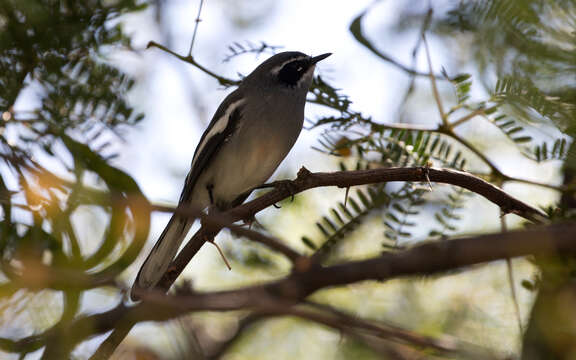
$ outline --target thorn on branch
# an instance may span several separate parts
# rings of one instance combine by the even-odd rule
[[[422,173],[423,178],[423,182],[426,182],[428,186],[428,190],[431,192],[433,191],[433,187],[429,176],[430,172],[430,164],[426,164],[426,165],[420,168],[420,170]]]
[[[226,266],[227,266],[228,270],[232,270],[231,266],[222,250],[221,249],[216,243],[215,241],[210,241],[211,244],[215,246],[221,257]]]
[[[303,166],[302,166],[298,172],[297,175],[297,180],[302,180],[309,176],[310,176],[311,172]]]

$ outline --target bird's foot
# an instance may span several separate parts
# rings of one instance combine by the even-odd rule
[[[286,193],[291,197],[291,201],[295,200],[294,199],[295,194],[297,193],[297,189],[295,185],[293,180],[280,180],[270,183],[261,185],[259,188],[270,188],[272,187],[278,190]],[[273,206],[279,208],[278,204]]]

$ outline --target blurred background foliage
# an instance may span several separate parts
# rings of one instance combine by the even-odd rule
[[[169,49],[177,40],[173,25],[175,0],[140,1],[132,0],[0,0],[0,194],[2,213],[0,228],[0,347],[2,358],[67,358],[88,359],[102,338],[89,339],[80,345],[66,343],[65,325],[81,314],[102,311],[121,301],[135,269],[131,267],[144,247],[151,229],[149,202],[138,184],[146,181],[128,173],[121,152],[150,150],[129,136],[142,130],[144,114],[168,117],[167,108],[152,111],[143,104],[155,101],[137,87],[148,80],[130,67],[130,56],[143,56],[141,36],[147,36],[145,26],[127,32],[132,17],[144,16],[139,25],[153,26]],[[362,78],[370,77],[369,70],[354,65],[360,57],[372,58],[402,74],[393,91],[394,105],[385,108],[386,122],[360,107],[345,86],[340,90],[338,73],[317,76],[309,96],[309,126],[313,141],[305,150],[333,171],[395,166],[419,166],[430,164],[473,172],[533,204],[543,206],[554,221],[574,221],[576,176],[576,2],[567,0],[529,0],[439,1],[430,2],[375,2],[348,17],[349,33],[355,43],[354,56],[342,60]],[[310,299],[367,320],[390,322],[420,334],[449,335],[492,350],[496,358],[567,359],[576,357],[574,322],[567,321],[574,305],[573,258],[531,259],[514,261],[515,279],[504,261],[434,278],[370,282],[321,291]],[[352,189],[347,202],[340,191],[323,189],[282,202],[283,210],[263,215],[262,226],[300,250],[331,263],[376,256],[383,251],[399,251],[420,240],[442,240],[458,234],[498,231],[498,209],[484,205],[475,195],[458,188],[409,184],[380,184]],[[233,358],[381,358],[382,345],[364,337],[341,337],[338,331],[295,318],[264,318],[244,313],[198,313],[170,323],[138,326],[115,355],[123,359],[186,359],[200,347],[207,356]],[[274,26],[272,19],[284,12],[280,2],[215,0],[205,6],[222,9],[217,22],[254,39],[214,41],[204,50],[217,60],[260,62],[253,55],[278,51],[258,29]],[[284,258],[248,241],[234,241],[224,232],[219,239],[234,269],[229,273],[204,252],[193,269],[203,268],[193,284],[203,290],[232,288],[286,275],[290,269]],[[203,102],[202,89],[188,99],[204,122],[209,120],[213,103]],[[361,95],[387,94],[382,89],[369,87]],[[316,14],[318,28],[323,26],[325,14]],[[189,86],[218,86],[198,80]],[[192,24],[196,12],[190,12],[186,20]],[[390,38],[405,46],[390,47]],[[527,161],[536,177],[528,176]]]

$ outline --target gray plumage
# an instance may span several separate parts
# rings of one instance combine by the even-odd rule
[[[303,125],[306,96],[312,81],[315,64],[331,54],[310,57],[300,52],[284,52],[273,56],[265,61],[244,79],[236,90],[228,95],[220,105],[200,140],[195,152],[179,203],[202,209],[211,206],[224,210],[240,204],[245,200],[247,192],[267,181],[291,149],[298,137]],[[132,298],[137,299],[136,292],[142,289],[153,288],[163,276],[194,221],[174,214],[140,269],[132,288]]]

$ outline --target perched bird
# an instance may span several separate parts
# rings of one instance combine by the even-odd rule
[[[229,94],[220,105],[199,141],[178,204],[204,209],[212,206],[219,210],[225,210],[241,204],[252,189],[265,183],[290,151],[298,137],[303,125],[306,96],[312,81],[316,63],[328,57],[330,53],[312,57],[299,52],[282,52],[267,59],[243,80],[236,90]],[[140,269],[132,288],[132,298],[138,298],[136,293],[144,289],[152,288],[160,281],[187,234],[194,220],[174,214]]]

